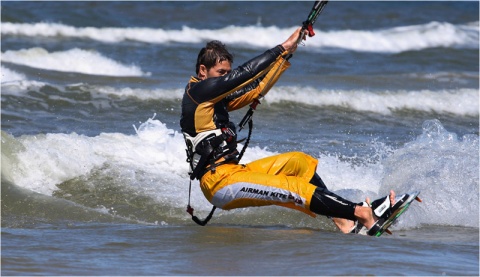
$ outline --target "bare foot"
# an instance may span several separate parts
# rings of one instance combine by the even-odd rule
[[[368,229],[370,229],[378,219],[373,213],[373,211],[370,207],[356,206],[354,214],[357,219],[361,223]],[[395,205],[395,192],[391,189],[389,196],[391,206]],[[367,198],[367,203],[369,203],[370,198]]]
[[[332,218],[332,220],[339,230],[343,233],[350,233],[351,231],[354,227],[355,226],[355,222],[351,220],[340,218]]]
[[[395,203],[395,199],[396,195],[394,191],[392,190],[391,190],[389,195],[390,205],[392,208]],[[369,197],[366,197],[365,201],[369,206],[371,205],[371,201]]]
[[[395,203],[395,196],[396,196],[394,191],[392,190],[391,189],[389,196],[390,202],[390,206],[393,207]]]
[[[350,220],[341,218],[332,218],[333,223],[334,223],[339,230],[343,233],[350,233],[355,226],[356,225],[355,221]],[[371,201],[369,197],[366,197],[365,201],[367,204],[369,208],[371,204]]]

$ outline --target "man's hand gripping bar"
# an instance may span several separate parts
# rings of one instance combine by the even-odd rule
[[[325,1],[315,1],[314,5],[307,19],[307,20],[302,23],[302,29],[308,31],[308,36],[312,38],[315,34],[315,33],[313,29],[313,25],[320,14],[328,2],[328,0],[323,0]]]

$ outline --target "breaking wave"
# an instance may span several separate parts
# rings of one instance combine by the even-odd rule
[[[184,141],[182,135],[168,128],[158,120],[151,118],[136,128],[136,134],[105,133],[92,137],[75,134],[54,134],[14,137],[2,131],[2,189],[10,193],[14,187],[30,195],[36,195],[43,201],[50,201],[60,210],[63,205],[83,207],[82,217],[92,213],[110,216],[119,220],[130,220],[151,224],[192,224],[185,212],[188,190],[188,169],[185,159]],[[456,134],[447,131],[437,119],[424,122],[421,135],[396,150],[377,142],[371,143],[383,157],[375,162],[367,161],[362,165],[355,165],[334,155],[319,154],[320,163],[317,170],[325,179],[330,189],[351,199],[358,200],[366,196],[377,197],[385,195],[390,188],[402,193],[419,189],[425,202],[413,206],[408,214],[399,223],[400,228],[418,227],[423,224],[478,227],[478,190],[479,184],[478,135],[466,135],[460,138]],[[234,216],[237,223],[250,224],[260,218],[270,224],[280,224],[276,216],[268,217],[273,212],[271,208],[260,209],[248,208],[240,211],[220,212],[216,220],[227,223]],[[193,182],[192,202],[200,213],[207,213],[211,206],[204,198],[196,182]],[[256,147],[246,152],[243,162],[255,160],[275,153]],[[290,224],[312,227],[313,221],[299,219],[298,215],[291,217]],[[18,212],[9,208],[1,211],[14,214]],[[274,212],[286,212],[275,207]],[[61,211],[50,211],[57,215]],[[91,216],[90,221],[98,218]],[[26,209],[20,205],[18,209]]]
[[[448,113],[463,116],[479,116],[479,94],[477,89],[462,88],[458,89],[430,90],[370,91],[358,90],[327,89],[299,86],[279,86],[272,89],[262,102],[267,104],[263,106],[268,109],[268,104],[287,102],[297,103],[321,107],[333,107],[362,112],[371,112],[379,114],[389,114],[400,111],[409,110],[431,113]],[[183,89],[179,88],[174,89],[160,88],[149,89],[145,88],[117,88],[106,86],[90,85],[81,83],[67,86],[70,93],[74,89],[80,92],[88,91],[93,96],[108,95],[112,97],[131,97],[146,101],[154,99],[159,100],[180,100],[183,94]],[[20,96],[33,88],[41,93],[41,88],[47,84],[39,82],[24,80],[13,81],[20,75],[8,69],[2,79],[2,92],[6,95],[12,94]],[[67,87],[55,86],[60,90],[66,91]]]
[[[108,43],[116,43],[126,41],[133,41],[158,44],[179,43],[192,44],[214,39],[218,39],[228,44],[245,44],[245,33],[258,39],[248,41],[248,46],[261,48],[270,47],[278,42],[278,37],[287,37],[296,27],[287,28],[256,26],[236,26],[232,25],[217,29],[198,29],[184,25],[180,30],[132,27],[124,28],[105,27],[101,28],[91,27],[77,27],[56,23],[18,23],[2,22],[1,36],[19,36],[82,39],[93,40]],[[318,30],[317,35],[322,39],[308,40],[309,47],[314,49],[333,48],[363,52],[394,53],[440,47],[455,48],[478,49],[479,45],[479,22],[473,22],[465,24],[453,24],[446,22],[430,22],[425,24],[406,26],[377,30],[338,30],[332,31]]]
[[[8,50],[2,53],[1,58],[2,62],[7,62],[20,65],[23,65],[35,68],[65,72],[73,72],[93,75],[116,76],[144,76],[151,73],[144,73],[139,67],[132,65],[125,65],[106,57],[95,51],[91,51],[75,48],[65,51],[51,52],[39,47],[19,50]],[[12,76],[10,72],[6,79],[18,78],[18,76]],[[5,76],[2,76],[2,81]]]

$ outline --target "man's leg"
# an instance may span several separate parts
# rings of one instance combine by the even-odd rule
[[[334,223],[340,231],[344,233],[348,233],[354,228],[355,224],[356,223],[352,220],[342,218],[328,217],[331,218]],[[315,173],[310,182],[311,183],[316,186],[323,189],[327,190],[327,188],[320,176],[316,173]]]
[[[262,172],[250,171],[252,167],[239,165],[227,164],[216,167],[215,174],[209,171],[203,176],[200,184],[203,192],[206,197],[211,203],[219,208],[226,210],[248,207],[258,206],[275,205],[282,206],[302,211],[311,216],[316,216],[309,208],[311,198],[315,191],[316,187],[303,178],[292,176],[286,176],[282,174],[274,175]]]
[[[372,208],[359,205],[356,204],[344,199],[325,189],[317,188],[314,193],[310,202],[310,210],[315,213],[336,218],[343,218],[349,220],[356,220],[368,229],[372,227],[378,219],[373,213]],[[393,206],[395,199],[395,194],[393,190],[389,193],[390,205]]]
[[[317,173],[315,173],[310,182],[311,183],[318,187],[312,197],[310,208],[313,212],[329,216],[340,231],[344,233],[350,233],[355,226],[355,222],[359,216],[362,222],[366,222],[365,226],[372,226],[376,219],[373,215],[369,206],[363,207],[361,203],[356,204],[342,198],[329,191],[323,181]],[[389,196],[391,206],[395,205],[395,194],[392,189]],[[370,200],[367,197],[366,202],[370,204]]]
[[[325,188],[317,187],[312,197],[310,205],[310,210],[315,213],[327,216],[334,218],[340,218],[349,220],[353,221],[356,220],[354,215],[357,204],[347,200],[331,192]]]

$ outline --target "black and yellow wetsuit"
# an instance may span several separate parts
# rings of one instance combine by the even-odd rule
[[[229,74],[219,77],[206,79],[202,81],[195,77],[191,77],[190,81],[186,87],[182,102],[182,115],[180,123],[183,132],[193,136],[199,133],[221,128],[229,124],[229,116],[228,112],[239,109],[249,104],[262,93],[266,94],[275,83],[283,72],[289,67],[290,63],[282,58],[287,54],[282,46],[278,46],[232,70]],[[277,73],[277,67],[281,67]],[[268,88],[264,87],[268,84]]]
[[[330,193],[315,173],[318,161],[305,153],[291,152],[264,158],[244,165],[238,164],[237,156],[236,133],[234,125],[230,122],[228,113],[248,105],[262,93],[266,94],[290,64],[285,58],[288,53],[279,45],[252,59],[223,76],[201,80],[193,76],[186,87],[182,102],[182,115],[180,124],[186,140],[193,177],[199,179],[201,188],[207,199],[214,205],[225,210],[251,206],[277,205],[296,209],[313,216],[315,213],[344,218],[353,219],[354,204]]]

